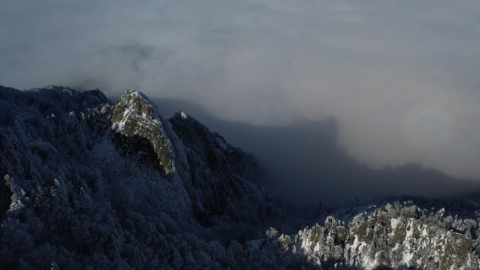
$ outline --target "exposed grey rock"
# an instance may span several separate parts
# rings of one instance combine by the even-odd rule
[[[170,140],[165,133],[160,118],[156,113],[154,105],[140,92],[133,90],[129,90],[121,96],[113,109],[111,120],[114,132],[113,139],[115,145],[125,156],[135,156],[140,161],[144,163],[148,163],[159,170],[165,177],[175,172],[175,168]]]

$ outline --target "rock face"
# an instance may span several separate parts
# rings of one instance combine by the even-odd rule
[[[136,157],[140,162],[149,164],[153,167],[158,169],[165,177],[175,172],[174,160],[170,141],[164,132],[160,117],[156,114],[154,106],[143,93],[133,90],[128,90],[125,94],[121,96],[113,109],[111,120],[114,132],[113,141],[117,148],[125,155],[131,157]]]

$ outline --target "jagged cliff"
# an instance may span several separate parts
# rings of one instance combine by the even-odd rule
[[[302,222],[303,226],[316,222],[317,216],[302,217],[293,210],[276,205],[261,185],[262,169],[254,157],[227,143],[219,134],[212,132],[192,116],[179,112],[169,119],[164,119],[145,95],[129,89],[114,105],[98,90],[81,92],[65,87],[54,86],[24,91],[0,86],[0,269],[311,269],[468,269],[478,269],[478,226],[475,220],[479,202],[469,198],[466,204],[472,219],[461,219],[439,211],[426,210],[410,204],[384,204],[380,207],[363,205],[353,208],[341,207],[321,225],[303,229],[295,233],[288,224]],[[265,230],[271,225],[289,228],[280,235],[275,229]]]

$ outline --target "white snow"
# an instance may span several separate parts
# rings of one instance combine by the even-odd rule
[[[391,226],[393,231],[394,231],[400,222],[400,218],[393,218],[389,221],[391,221]]]

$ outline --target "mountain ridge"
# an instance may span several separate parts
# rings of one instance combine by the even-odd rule
[[[335,208],[319,207],[304,217],[296,208],[274,201],[260,182],[264,172],[255,157],[227,143],[225,139],[186,113],[179,112],[167,120],[158,113],[156,106],[139,92],[129,90],[114,105],[98,90],[79,92],[67,87],[55,86],[25,91],[0,86],[0,268],[13,269],[263,269],[436,269],[479,268],[478,200],[476,196],[454,201],[449,205],[470,206],[462,217],[453,217],[455,207],[447,211],[430,207],[442,205],[443,201],[428,201],[423,203],[429,209],[418,207],[410,202],[383,202],[377,205],[373,202],[353,201]]]

